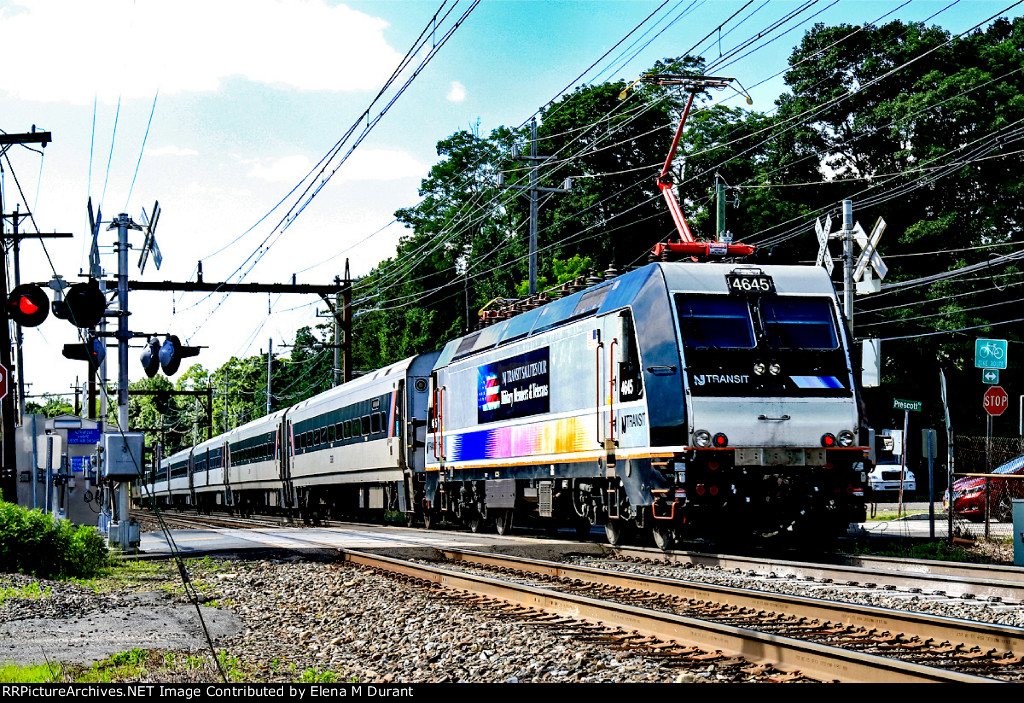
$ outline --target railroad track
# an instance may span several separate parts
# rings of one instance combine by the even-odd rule
[[[760,607],[773,601],[773,594],[746,594],[760,601],[741,608],[720,597],[705,600],[677,595],[693,587],[688,584],[656,584],[653,580],[553,563],[453,550],[440,550],[451,561],[444,567],[345,550],[342,560],[423,585],[453,590],[503,613],[567,628],[567,633],[599,639],[642,656],[668,657],[680,664],[715,662],[719,668],[734,669],[755,676],[763,674],[773,681],[831,681],[891,683],[920,682],[992,682],[1021,661],[1008,653],[984,652],[974,646],[931,641],[924,643],[917,637],[842,625],[833,619],[818,621]],[[896,659],[896,647],[902,644],[907,651],[916,650],[917,661],[905,656]],[[452,564],[470,565],[474,571],[453,570]],[[689,615],[678,612],[683,605],[695,606]],[[883,614],[875,612],[876,624],[883,623]],[[822,602],[819,607],[826,610],[835,603]],[[973,635],[984,640],[981,626]],[[484,568],[489,574],[472,573]]]
[[[522,559],[433,547],[446,561],[442,567],[343,550],[343,560],[395,574],[401,578],[453,590],[481,605],[489,604],[503,616],[518,616],[564,628],[574,636],[600,640],[647,656],[671,657],[680,664],[715,661],[755,680],[833,680],[874,682],[1024,680],[1024,629],[738,588],[731,588],[545,561]],[[759,561],[718,555],[674,554],[620,549],[615,556],[636,562],[691,563],[713,559],[717,566],[757,565],[761,568],[836,569],[792,562]],[[266,535],[294,547],[336,547],[329,542],[307,535],[286,537],[278,531]],[[262,532],[260,521],[231,518],[233,526],[245,525],[255,533]],[[222,524],[226,519],[182,515],[172,519]],[[877,578],[877,573],[843,566],[844,573]],[[455,572],[452,567],[485,573]],[[784,578],[806,578],[787,572]]]
[[[781,559],[763,556],[747,556],[680,551],[667,553],[660,550],[637,547],[623,547],[610,550],[610,557],[624,561],[651,564],[661,563],[684,567],[695,566],[718,569],[748,576],[753,580],[817,582],[838,587],[896,590],[915,595],[985,600],[991,603],[1001,603],[1008,607],[1024,603],[1024,568],[1015,566],[960,563],[870,556],[854,556],[840,557],[842,564],[822,564]]]

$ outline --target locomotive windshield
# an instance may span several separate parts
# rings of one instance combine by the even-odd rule
[[[792,297],[773,295],[696,295],[676,294],[675,301],[683,347],[684,362],[689,390],[696,395],[729,396],[847,396],[851,394],[848,366],[831,300],[824,297]]]
[[[704,349],[727,348],[753,349],[756,345],[750,312],[746,301],[741,299],[718,297],[696,297],[690,298],[679,296],[677,302],[684,344],[688,347]]]
[[[763,325],[768,344],[773,347],[783,349],[838,349],[838,339],[829,302],[823,299],[807,298],[763,298],[760,303]]]

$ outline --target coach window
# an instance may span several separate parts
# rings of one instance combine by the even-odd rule
[[[365,436],[370,434],[370,421],[369,414],[361,417],[361,434]]]
[[[380,413],[371,413],[371,434],[379,434],[381,430]]]
[[[351,421],[349,420],[343,423],[343,439],[347,439],[351,438]]]
[[[336,431],[335,426],[336,425],[332,424],[328,426],[328,441],[331,443],[335,442],[336,438]]]

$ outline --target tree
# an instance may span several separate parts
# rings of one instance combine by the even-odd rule
[[[25,406],[27,414],[41,414],[48,418],[56,417],[62,415],[75,415],[75,408],[66,400],[60,396],[47,393],[44,393],[42,404],[34,401],[27,401]]]

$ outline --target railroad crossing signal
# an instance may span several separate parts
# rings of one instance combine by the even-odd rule
[[[985,391],[983,398],[983,404],[986,411],[989,415],[994,417],[1002,414],[1008,408],[1008,396],[1005,390],[999,386],[992,386]]]
[[[36,284],[22,284],[14,288],[8,297],[7,306],[8,317],[23,327],[35,327],[42,323],[48,315],[50,305],[48,295]]]
[[[853,279],[857,284],[858,292],[863,293],[877,292],[880,288],[880,282],[887,274],[887,266],[877,252],[877,245],[886,227],[885,221],[880,217],[876,222],[869,237],[864,231],[859,222],[855,224],[853,231],[854,239],[862,249],[854,268]],[[871,276],[868,264],[877,273],[879,281],[875,281]]]
[[[820,266],[824,265],[830,276],[833,272],[834,266],[828,247],[828,241],[830,237],[831,223],[831,216],[829,214],[823,226],[819,217],[816,221],[815,226],[816,233],[819,243],[819,249],[816,261],[816,266]]]

